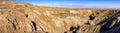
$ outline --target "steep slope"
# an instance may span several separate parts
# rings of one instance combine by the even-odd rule
[[[103,20],[113,19],[114,17],[112,19],[112,16],[116,16],[114,15],[119,14],[119,10],[114,10],[98,9],[79,9],[65,8],[61,8],[43,7],[35,6],[31,4],[24,3],[12,2],[8,2],[10,3],[0,4],[0,25],[1,23],[0,28],[0,33],[99,33],[108,32],[112,30],[111,27],[108,31],[108,29],[105,28],[110,28],[108,27],[103,27],[105,24],[101,22],[107,22]],[[102,27],[104,29],[107,29],[105,31],[102,30],[101,32]],[[112,25],[118,24],[116,23],[114,24],[109,24]],[[113,28],[114,30],[114,26],[112,26]]]

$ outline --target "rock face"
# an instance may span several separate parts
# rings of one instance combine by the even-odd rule
[[[63,8],[59,8],[53,7],[55,8],[49,7],[42,7],[36,6],[29,4],[25,3],[9,2],[11,3],[0,4],[0,25],[1,23],[0,28],[0,33],[106,33],[111,32],[115,33],[120,31],[117,29],[120,29],[119,24],[120,21],[116,18],[119,16],[120,12],[119,10],[115,10],[99,9],[79,9]],[[113,31],[116,30],[118,31]]]

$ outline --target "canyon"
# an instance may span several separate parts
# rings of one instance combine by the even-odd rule
[[[118,9],[101,9],[97,8],[99,9],[95,8],[65,8],[55,7],[39,6],[34,5],[26,3],[20,2],[10,2],[8,3],[1,3],[0,6],[0,33],[119,33],[120,31],[120,17],[119,19],[120,15],[120,10]]]

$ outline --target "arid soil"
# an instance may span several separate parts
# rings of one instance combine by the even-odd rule
[[[114,9],[87,9],[75,8],[77,9],[73,8],[64,8],[52,7],[48,7],[38,6],[26,3],[15,2],[11,2],[9,3],[1,3],[0,6],[0,33],[120,33],[120,10]]]

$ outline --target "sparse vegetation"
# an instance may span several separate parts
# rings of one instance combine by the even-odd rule
[[[110,17],[114,15],[119,11],[115,10],[109,10],[109,12],[108,12],[106,17]]]

